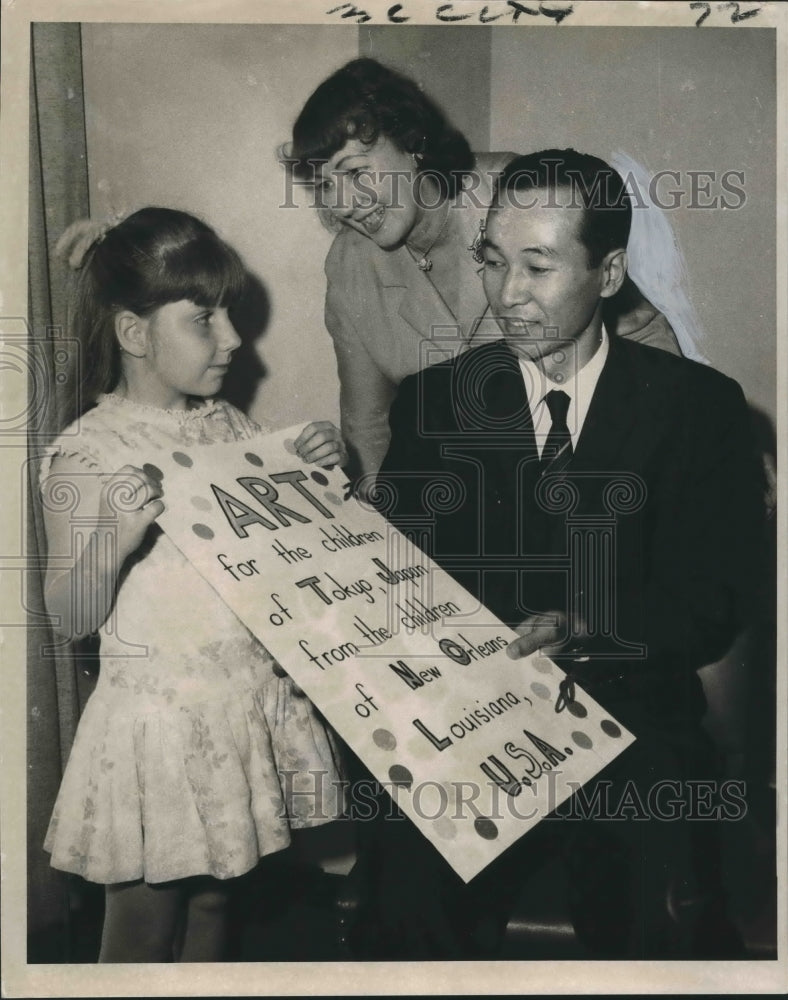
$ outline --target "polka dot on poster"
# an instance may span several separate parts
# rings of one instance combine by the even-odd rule
[[[199,496],[194,496],[190,499],[192,504],[197,510],[207,511],[211,509],[211,502],[204,498]]]
[[[552,664],[547,658],[541,657],[534,658],[533,665],[536,670],[547,675],[552,672]]]
[[[592,740],[585,733],[578,731],[574,731],[572,734],[572,738],[577,746],[583,749],[590,749],[593,745]]]
[[[176,463],[186,468],[192,467],[193,463],[192,459],[186,454],[179,451],[172,452],[172,457]]]
[[[396,738],[392,733],[385,729],[378,729],[373,732],[373,742],[380,748],[386,750],[394,750],[398,744]]]
[[[214,537],[214,533],[212,529],[206,525],[201,523],[196,523],[192,525],[193,532],[199,537],[208,540],[212,539]]]
[[[474,829],[479,836],[486,840],[493,840],[498,838],[498,829],[496,825],[492,820],[482,817],[478,817],[474,822]]]
[[[262,467],[264,463],[262,458],[256,454],[252,452],[246,452],[244,458],[252,465],[258,467]]]
[[[530,687],[531,691],[538,697],[545,700],[549,700],[551,696],[551,693],[548,687],[538,682],[533,682]]]
[[[321,486],[328,486],[329,481],[327,477],[322,473],[314,470],[311,474],[311,478]]]
[[[606,735],[612,738],[617,738],[621,736],[621,729],[611,720],[605,719],[600,724],[601,728]]]
[[[457,833],[456,824],[446,816],[441,816],[434,823],[434,829],[438,836],[445,840],[451,840],[456,838]]]
[[[573,754],[573,750],[569,747],[565,747],[564,749],[564,753],[568,756],[574,755]]]
[[[160,481],[163,480],[163,472],[155,465],[151,463],[145,463],[142,467],[142,471],[152,478]]]
[[[566,706],[569,713],[576,718],[584,718],[588,715],[586,708],[580,703],[576,701],[571,701]]]
[[[326,500],[335,505],[341,506],[343,502],[342,499],[332,492],[326,492],[324,495]]]
[[[297,450],[293,439],[286,439],[283,443],[284,449],[289,453],[293,455],[297,453]]]
[[[390,779],[394,785],[410,788],[413,783],[413,777],[410,771],[405,767],[401,765],[393,765],[389,770],[388,774]]]

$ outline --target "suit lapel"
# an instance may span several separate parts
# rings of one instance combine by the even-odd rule
[[[608,357],[599,377],[580,436],[571,458],[559,471],[572,480],[579,493],[579,502],[572,514],[577,515],[601,512],[604,508],[602,498],[605,482],[613,470],[630,467],[622,459],[622,453],[633,432],[638,433],[638,402],[634,388],[638,381],[632,375],[626,354],[615,337],[611,337]],[[533,530],[527,535],[528,545],[555,553],[565,552],[567,541],[567,518],[566,514],[548,515],[537,509],[532,509],[530,519]]]
[[[522,441],[524,434],[530,441],[534,439],[533,426],[522,374],[518,361],[504,340],[500,339],[495,342],[468,353],[458,371],[463,371],[463,383],[469,391],[478,390],[483,393],[484,409],[478,413],[487,427],[497,439],[504,440],[508,437]],[[473,365],[473,374],[469,376],[468,367]]]
[[[462,389],[467,393],[478,389],[485,401],[478,457],[484,470],[482,484],[485,515],[485,542],[487,550],[511,554],[519,549],[523,525],[534,525],[536,516],[533,507],[533,488],[538,475],[536,440],[522,373],[517,359],[503,340],[464,354],[459,368],[464,370]]]
[[[637,399],[634,389],[635,381],[624,353],[615,336],[611,336],[608,358],[601,373],[572,459],[568,467],[568,472],[586,471],[607,471],[616,467],[616,460],[626,442],[637,426]]]
[[[485,492],[502,495],[512,488],[518,464],[524,455],[533,454],[536,446],[531,416],[520,367],[515,357],[503,341],[499,340],[464,354],[456,360],[453,368],[450,405],[452,426],[463,438],[458,451],[477,456],[485,470],[482,486]]]

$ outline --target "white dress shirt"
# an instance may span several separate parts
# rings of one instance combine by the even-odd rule
[[[540,457],[552,424],[550,412],[544,398],[547,393],[553,389],[565,391],[570,398],[567,419],[567,423],[571,436],[573,452],[577,447],[578,440],[600,375],[609,352],[609,337],[603,325],[601,343],[592,358],[580,369],[571,373],[565,381],[558,383],[549,379],[534,362],[519,358]]]

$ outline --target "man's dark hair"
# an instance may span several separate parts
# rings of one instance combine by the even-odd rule
[[[630,231],[632,214],[631,200],[620,174],[606,162],[597,157],[570,149],[550,149],[517,157],[508,164],[498,178],[491,208],[500,207],[503,195],[521,195],[537,189],[547,191],[551,200],[562,190],[570,195],[557,200],[558,204],[584,208],[579,237],[589,254],[589,267],[596,267],[610,250],[626,249]],[[513,198],[514,203],[524,203],[524,198]]]

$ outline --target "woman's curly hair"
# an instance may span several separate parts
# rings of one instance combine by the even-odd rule
[[[326,161],[353,138],[371,146],[382,134],[404,152],[418,155],[420,169],[429,173],[439,185],[442,197],[453,197],[461,187],[463,178],[473,167],[473,155],[465,136],[450,124],[441,110],[419,87],[414,81],[370,58],[359,58],[348,63],[320,84],[307,101],[294,124],[292,143],[281,158],[297,179],[308,183],[314,181],[316,167]]]

